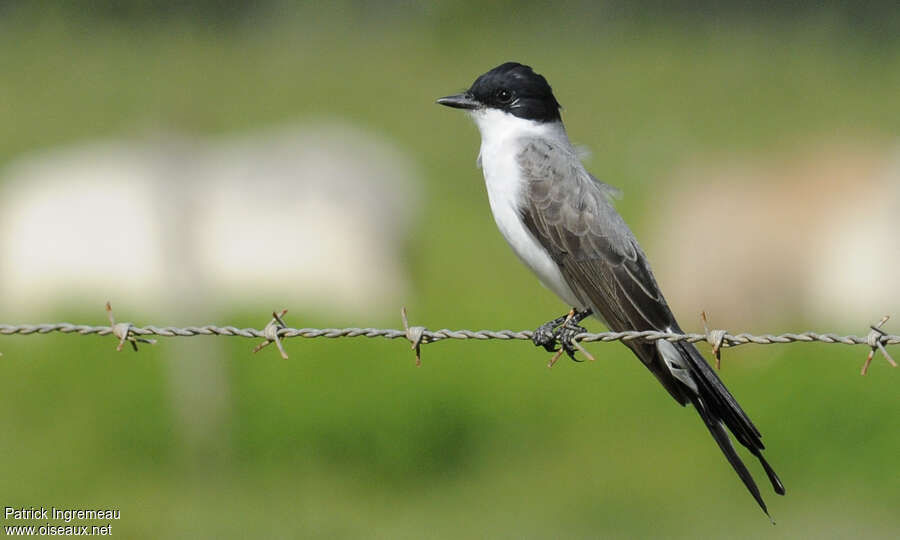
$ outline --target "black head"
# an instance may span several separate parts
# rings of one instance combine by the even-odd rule
[[[507,62],[480,76],[465,93],[441,98],[436,102],[450,107],[466,109],[492,108],[504,111],[521,118],[543,122],[560,121],[560,106],[553,94],[550,86],[544,77],[534,72],[531,67],[513,62]]]

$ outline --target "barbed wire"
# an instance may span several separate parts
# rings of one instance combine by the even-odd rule
[[[416,364],[421,365],[421,345],[450,339],[461,340],[532,340],[533,332],[529,330],[429,330],[423,326],[410,326],[405,308],[400,312],[404,329],[364,328],[293,328],[285,325],[283,318],[287,310],[272,314],[272,318],[263,329],[210,325],[181,327],[167,326],[136,326],[129,322],[116,323],[109,302],[105,307],[110,324],[106,327],[63,322],[35,324],[0,324],[0,335],[43,335],[53,333],[106,336],[112,334],[119,340],[116,349],[121,350],[127,341],[136,352],[138,343],[156,344],[156,340],[146,336],[172,337],[227,336],[264,339],[253,350],[254,354],[274,342],[282,357],[289,359],[282,340],[289,338],[366,338],[407,339],[415,352]],[[747,344],[767,345],[795,343],[818,343],[868,346],[870,350],[860,373],[865,375],[877,349],[893,368],[896,363],[887,350],[887,346],[900,344],[900,335],[887,334],[882,328],[889,318],[885,315],[879,323],[871,326],[867,336],[846,335],[812,332],[752,335],[748,333],[731,334],[724,330],[709,330],[706,315],[702,313],[705,333],[674,333],[653,331],[587,332],[577,334],[574,338],[574,345],[589,358],[594,359],[580,344],[592,342],[637,341],[654,342],[660,340],[691,343],[708,342],[716,359],[716,366],[720,368],[721,350]],[[550,362],[551,367],[563,351],[559,351]]]

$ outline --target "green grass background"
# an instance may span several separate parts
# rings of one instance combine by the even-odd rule
[[[781,498],[762,486],[778,526],[769,526],[693,412],[678,407],[619,344],[590,346],[599,361],[546,368],[547,356],[526,343],[447,342],[428,346],[418,370],[405,343],[375,340],[289,341],[289,362],[271,351],[251,357],[249,341],[227,340],[225,357],[233,395],[222,452],[188,452],[177,431],[167,396],[164,362],[169,342],[118,355],[110,338],[2,337],[0,420],[0,505],[117,506],[124,516],[112,529],[119,538],[419,538],[627,538],[892,538],[900,531],[900,423],[896,373],[878,359],[865,379],[857,374],[865,349],[818,345],[747,347],[727,352],[723,377],[765,435],[767,455],[784,480],[789,496]],[[463,89],[478,74],[507,59],[530,63],[554,84],[572,139],[592,149],[591,171],[627,193],[619,207],[640,237],[653,221],[647,198],[670,170],[696,155],[778,155],[820,139],[892,142],[900,131],[900,47],[895,40],[812,13],[798,19],[635,17],[609,22],[596,15],[579,19],[571,9],[459,6],[406,11],[396,2],[386,15],[350,2],[326,9],[311,7],[238,20],[102,18],[53,11],[20,13],[0,22],[0,164],[33,150],[89,138],[131,136],[163,127],[214,135],[292,121],[339,116],[390,137],[418,157],[427,196],[407,251],[414,292],[396,301],[408,305],[416,325],[457,328],[531,328],[562,308],[517,261],[494,228],[475,161],[479,136],[466,118],[433,104],[434,98]],[[395,312],[368,320],[344,320],[289,305],[294,326],[397,326]],[[259,327],[259,310],[237,307],[223,322]],[[103,313],[61,307],[60,317],[101,324]],[[120,305],[120,318],[144,323],[141,307]],[[695,314],[680,314],[686,328],[698,330]]]

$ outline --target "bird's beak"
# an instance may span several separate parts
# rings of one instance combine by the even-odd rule
[[[472,110],[479,108],[482,104],[465,93],[454,95],[443,97],[436,100],[436,103],[454,108]]]

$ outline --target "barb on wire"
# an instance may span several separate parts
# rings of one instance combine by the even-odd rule
[[[408,315],[405,305],[401,310],[401,321],[403,326],[406,339],[411,343],[411,347],[415,352],[416,366],[421,367],[421,344],[430,342],[423,339],[427,330],[424,326],[409,326]]]
[[[287,328],[282,318],[284,317],[288,310],[283,308],[280,313],[272,312],[272,320],[262,329],[265,337],[265,341],[256,346],[251,352],[255,354],[270,344],[274,342],[279,351],[282,358],[286,360],[289,358],[283,346],[279,333],[280,330]]]
[[[110,302],[108,300],[105,307],[108,319],[110,323],[111,332],[120,340],[115,350],[121,351],[126,341],[130,342],[135,352],[139,351],[138,350],[137,342],[152,344],[156,344],[157,340],[145,338],[135,336],[132,332],[133,325],[129,322],[117,323],[115,321]]]
[[[109,326],[78,325],[66,322],[37,324],[0,324],[0,335],[31,335],[57,332],[68,334],[105,336],[111,333],[120,340],[116,350],[120,350],[128,340],[136,351],[138,342],[154,344],[157,340],[146,337],[234,336],[249,338],[261,338],[266,340],[253,350],[258,351],[274,341],[283,358],[288,358],[282,343],[285,338],[353,338],[357,337],[395,339],[407,339],[416,353],[417,366],[421,364],[421,345],[449,339],[466,340],[531,340],[533,331],[491,330],[429,330],[421,326],[410,326],[405,308],[401,313],[404,329],[352,328],[292,328],[285,325],[282,318],[286,311],[272,314],[274,318],[262,329],[210,325],[182,327],[135,326],[130,323],[115,323],[111,308],[107,302]],[[709,342],[719,365],[721,349],[748,344],[824,343],[829,344],[864,345],[869,348],[869,353],[861,371],[866,373],[877,349],[892,367],[898,366],[887,350],[888,346],[900,344],[900,335],[888,334],[882,328],[889,318],[885,317],[864,336],[809,332],[754,335],[746,333],[730,334],[723,330],[709,330],[706,324],[705,333],[671,333],[654,331],[586,332],[574,336],[573,343],[584,353],[583,344],[591,342],[634,341],[654,342],[660,340],[691,343]]]
[[[708,320],[706,311],[701,311],[701,318],[703,323],[706,340],[712,347],[712,352],[716,361],[716,369],[721,371],[721,349],[723,345],[727,331],[719,329],[710,330],[708,326]]]
[[[889,320],[889,316],[885,315],[877,325],[870,326],[871,330],[867,336],[867,344],[871,348],[861,369],[861,375],[866,375],[874,355],[877,348],[892,367],[897,367],[897,364],[885,348],[883,340],[886,336],[885,332],[880,328]]]

